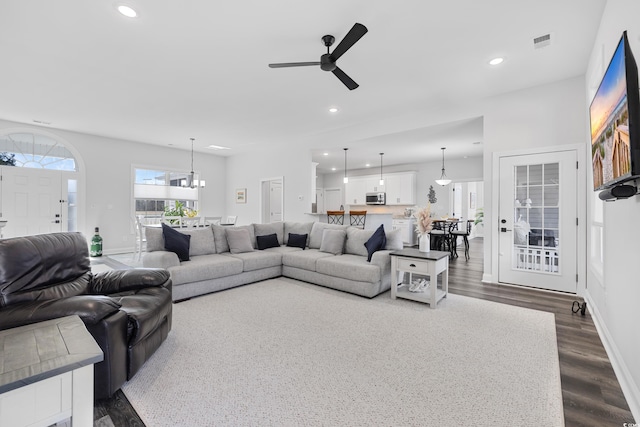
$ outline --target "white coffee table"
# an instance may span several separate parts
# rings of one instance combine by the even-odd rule
[[[402,250],[391,253],[391,271],[392,275],[391,292],[391,299],[402,298],[429,304],[430,308],[436,308],[439,301],[447,296],[448,292],[448,280],[449,252],[438,251],[432,250],[428,252],[421,252],[417,249],[407,248]],[[414,275],[423,276],[427,276],[430,283],[429,288],[422,292],[412,292],[408,290]],[[405,273],[409,273],[409,279],[408,283],[403,281]],[[440,274],[441,280],[437,281]]]

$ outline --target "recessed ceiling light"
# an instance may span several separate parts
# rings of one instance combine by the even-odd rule
[[[130,18],[134,18],[138,15],[136,11],[130,7],[125,5],[119,5],[117,9],[121,14],[125,16]]]
[[[497,57],[489,61],[489,64],[494,66],[497,65],[501,64],[504,60],[505,59],[501,57]]]
[[[329,112],[332,113],[336,113],[338,112],[338,108],[334,107],[330,107],[332,108],[329,108]]]
[[[330,154],[328,152],[324,152],[323,154],[324,156],[328,156]]]
[[[336,168],[334,167],[330,169],[333,171],[336,171]]]
[[[215,145],[209,145],[207,148],[215,150],[226,150],[231,149],[228,147],[221,146]]]
[[[368,163],[364,165],[366,166],[364,167],[370,167],[370,164]]]

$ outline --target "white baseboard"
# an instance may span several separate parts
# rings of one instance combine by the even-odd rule
[[[493,280],[493,276],[490,274],[483,273],[482,279],[482,283],[498,283]]]
[[[591,315],[606,352],[608,356],[625,397],[635,420],[640,420],[640,390],[630,373],[613,340],[596,306],[587,290],[585,293],[584,298],[587,303],[587,308]]]

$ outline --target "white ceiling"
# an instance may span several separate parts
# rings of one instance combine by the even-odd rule
[[[24,123],[47,122],[44,126],[190,150],[190,137],[196,138],[196,151],[209,152],[205,147],[215,143],[232,149],[213,153],[225,156],[262,149],[282,149],[295,144],[308,147],[322,170],[343,166],[343,147],[349,147],[349,168],[369,162],[379,165],[379,152],[385,152],[385,165],[440,160],[442,146],[447,147],[446,158],[481,154],[482,119],[477,117],[436,126],[415,126],[400,130],[379,123],[427,111],[469,103],[495,95],[584,74],[606,0],[483,0],[431,1],[333,0],[317,1],[269,0],[221,1],[1,0],[0,5],[0,118]],[[317,61],[326,50],[320,39],[325,33],[336,36],[336,46],[356,21],[365,25],[370,31],[338,60],[338,66],[361,86],[351,92],[334,76],[315,67],[271,69],[266,64],[276,62]],[[532,39],[551,32],[552,44],[544,49],[534,50]],[[128,4],[139,12],[139,18],[125,18],[115,10],[118,4]],[[495,56],[505,56],[504,64],[493,68],[486,63]],[[340,109],[335,115],[327,111],[332,105]]]

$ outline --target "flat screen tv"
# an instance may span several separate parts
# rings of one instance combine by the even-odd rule
[[[599,191],[636,178],[640,176],[640,96],[638,80],[638,69],[629,45],[626,30],[623,34],[590,106],[591,146],[594,190]]]

